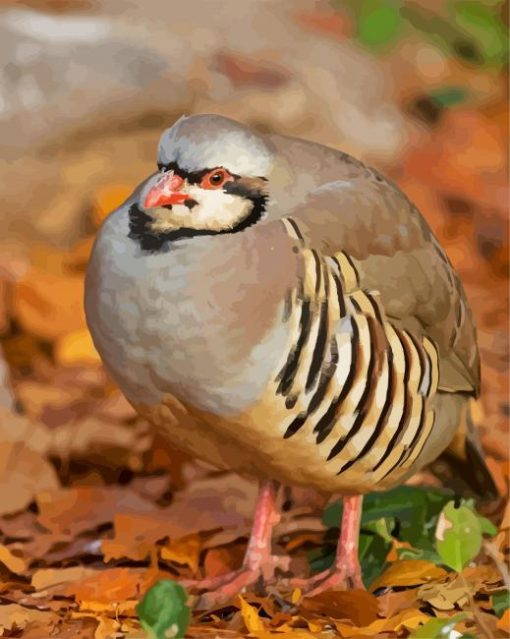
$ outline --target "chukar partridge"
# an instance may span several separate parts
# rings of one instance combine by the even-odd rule
[[[262,482],[253,530],[242,568],[231,575],[199,584],[226,597],[271,571],[271,528],[277,519],[275,493],[278,483],[299,484],[345,495],[341,534],[335,567],[310,582],[313,593],[330,586],[362,585],[357,550],[362,494],[399,484],[439,455],[459,432],[456,448],[485,470],[469,421],[469,401],[479,390],[479,360],[472,316],[461,284],[448,259],[420,213],[391,182],[349,155],[314,143],[278,135],[261,135],[234,121],[214,115],[183,117],[161,135],[157,169],[102,225],[89,264],[86,286],[86,313],[94,342],[107,368],[131,403],[177,446],[221,468],[256,475]]]

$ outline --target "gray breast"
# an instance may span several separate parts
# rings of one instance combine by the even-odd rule
[[[262,244],[248,234],[195,238],[178,242],[167,250],[153,254],[142,252],[138,244],[128,238],[127,210],[124,206],[105,222],[98,238],[89,265],[86,286],[86,314],[94,342],[112,376],[131,401],[151,404],[158,403],[166,392],[191,402],[199,408],[221,414],[237,413],[256,401],[274,370],[283,344],[285,328],[279,320],[283,314],[285,284],[270,287],[263,279],[276,272],[274,247],[267,240]]]

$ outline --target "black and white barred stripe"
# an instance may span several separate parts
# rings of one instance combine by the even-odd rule
[[[371,472],[375,481],[410,467],[423,449],[434,424],[434,413],[428,407],[428,399],[436,392],[438,379],[437,351],[430,340],[418,337],[388,321],[378,300],[377,294],[361,289],[359,274],[353,260],[343,252],[326,257],[306,247],[298,223],[290,217],[283,220],[289,235],[299,247],[302,270],[301,285],[290,295],[285,318],[289,326],[290,342],[286,359],[275,378],[276,394],[284,400],[288,417],[282,426],[284,439],[302,436],[312,439],[327,463],[337,475],[350,471]]]

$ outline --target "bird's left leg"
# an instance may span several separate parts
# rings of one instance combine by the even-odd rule
[[[338,542],[335,561],[332,567],[306,580],[292,580],[292,585],[301,588],[310,597],[324,591],[334,589],[364,589],[358,555],[359,534],[362,508],[362,496],[344,497],[341,530]]]
[[[271,554],[272,530],[279,520],[280,516],[276,504],[278,484],[273,481],[267,481],[261,484],[251,534],[241,568],[228,574],[201,580],[180,582],[192,590],[208,591],[200,597],[199,608],[214,606],[224,602],[241,591],[245,587],[253,584],[261,578],[266,581],[272,577],[279,559]]]

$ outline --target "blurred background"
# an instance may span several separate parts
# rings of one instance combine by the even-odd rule
[[[0,397],[0,514],[10,517],[27,509],[41,516],[41,491],[130,485],[140,492],[144,477],[158,478],[150,497],[164,501],[171,491],[206,471],[158,445],[104,373],[87,333],[82,307],[83,277],[94,236],[102,220],[154,167],[160,132],[183,113],[213,112],[239,119],[259,130],[298,136],[340,148],[379,168],[398,184],[422,211],[462,277],[477,320],[483,367],[483,393],[474,413],[499,489],[506,495],[509,403],[508,388],[508,148],[507,5],[500,0],[280,0],[240,0],[170,2],[163,0],[2,0],[0,11],[0,221],[0,334],[2,351]]]

